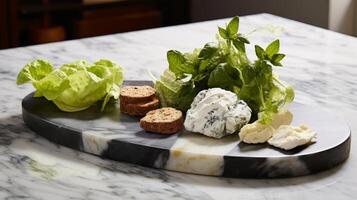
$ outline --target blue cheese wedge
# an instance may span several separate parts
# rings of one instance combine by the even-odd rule
[[[273,136],[275,129],[279,128],[279,126],[284,125],[289,125],[292,121],[293,116],[292,113],[287,110],[281,110],[281,111],[273,115],[272,123],[268,125],[266,125],[262,124],[257,121],[253,123],[245,125],[241,130],[239,134],[240,138],[240,140],[246,143],[253,144],[264,143],[266,142]]]
[[[227,133],[232,134],[236,132],[242,128],[243,126],[249,122],[251,115],[251,110],[245,102],[241,100],[239,100],[229,107],[229,111],[225,113],[224,117],[225,121],[225,125],[226,131]]]
[[[191,108],[187,111],[185,120],[184,124],[185,128],[189,131],[200,133],[210,137],[218,138],[235,133],[242,127],[249,122],[251,115],[251,110],[248,106],[244,101],[238,99],[236,94],[219,88],[212,88],[210,89],[201,91],[197,95],[191,105]]]
[[[307,126],[306,125],[302,125],[295,127],[287,125],[282,125],[275,131],[273,135],[268,141],[269,144],[282,149],[286,150],[290,150],[298,146],[304,145],[316,141],[316,132],[312,130]]]

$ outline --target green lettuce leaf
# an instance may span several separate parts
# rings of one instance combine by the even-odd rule
[[[71,112],[80,111],[86,109],[98,101],[103,100],[101,110],[103,111],[110,98],[112,97],[116,99],[119,97],[119,88],[123,81],[123,75],[122,68],[118,65],[108,60],[100,60],[92,64],[82,60],[67,64],[62,65],[59,69],[53,69],[52,65],[46,61],[41,60],[37,60],[26,65],[20,72],[17,79],[17,84],[23,84],[32,81],[33,85],[36,89],[34,97],[38,97],[42,96],[49,100],[53,101],[56,106],[62,111]]]
[[[53,67],[48,61],[42,60],[36,60],[32,62],[25,65],[19,73],[17,77],[16,83],[19,85],[22,84],[32,81],[39,81],[53,71]]]

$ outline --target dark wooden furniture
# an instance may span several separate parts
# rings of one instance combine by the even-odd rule
[[[0,22],[1,33],[0,48],[4,48],[21,46],[67,39],[73,39],[123,32],[163,26],[188,22],[186,13],[177,9],[187,9],[183,6],[187,0],[175,0],[171,1],[161,0],[115,0],[97,1],[88,3],[88,0],[0,0],[1,9],[0,12],[1,17]]]
[[[6,3],[8,3],[4,0],[0,0],[0,49],[1,47],[6,48],[8,45],[8,38],[7,15],[7,11],[6,7],[7,7]]]
[[[0,0],[0,48],[14,47],[67,39],[74,39],[143,29],[202,21],[213,19],[229,17],[236,15],[245,15],[259,13],[269,13],[300,21],[325,28],[328,28],[329,12],[329,0],[297,0],[293,1],[279,0],[191,0]],[[43,16],[47,14],[51,20],[47,27],[54,27],[54,30],[43,31],[38,31],[39,27],[43,26]],[[46,38],[40,35],[48,36],[54,33],[54,37]],[[45,6],[42,1],[49,1]],[[59,34],[63,30],[63,35]]]
[[[135,5],[117,7],[102,9],[89,9],[82,11],[79,17],[75,20],[70,23],[70,35],[74,38],[90,37],[93,36],[122,32],[144,29],[149,28],[158,27],[162,25],[161,21],[162,18],[160,10],[155,5],[151,4],[133,4]]]

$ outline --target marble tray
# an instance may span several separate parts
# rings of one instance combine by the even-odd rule
[[[27,126],[38,134],[55,143],[78,150],[114,160],[127,162],[145,166],[182,172],[198,174],[231,177],[262,178],[292,177],[316,173],[334,167],[348,158],[350,150],[350,129],[345,123],[330,113],[324,112],[318,108],[294,103],[288,108],[294,115],[293,124],[297,125],[303,123],[307,124],[318,133],[318,142],[312,145],[300,147],[291,151],[283,151],[264,144],[260,145],[248,145],[240,142],[238,136],[231,136],[218,140],[185,131],[172,135],[163,135],[146,132],[139,127],[139,118],[131,117],[120,113],[118,102],[111,101],[105,111],[101,113],[99,104],[81,112],[69,113],[62,112],[52,103],[43,98],[34,98],[32,93],[23,99],[22,105],[23,109],[23,119]],[[142,81],[128,81],[124,84],[139,85],[149,83]]]

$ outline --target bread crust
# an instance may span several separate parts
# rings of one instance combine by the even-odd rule
[[[122,113],[125,113],[132,116],[145,116],[147,112],[157,109],[159,106],[159,99],[154,96],[154,97],[149,100],[148,102],[138,103],[127,103],[120,101],[120,109]]]
[[[159,115],[154,117],[150,116],[151,114],[162,111],[162,109],[169,109],[167,108],[162,108],[160,109],[153,110],[147,113],[147,115],[140,120],[140,126],[145,130],[149,132],[152,132],[164,134],[172,134],[176,133],[182,129],[184,120],[183,121],[183,116],[182,112],[173,108],[168,108],[172,110],[172,116],[167,116],[173,118],[169,120],[167,119],[160,119],[160,117],[164,117]]]

